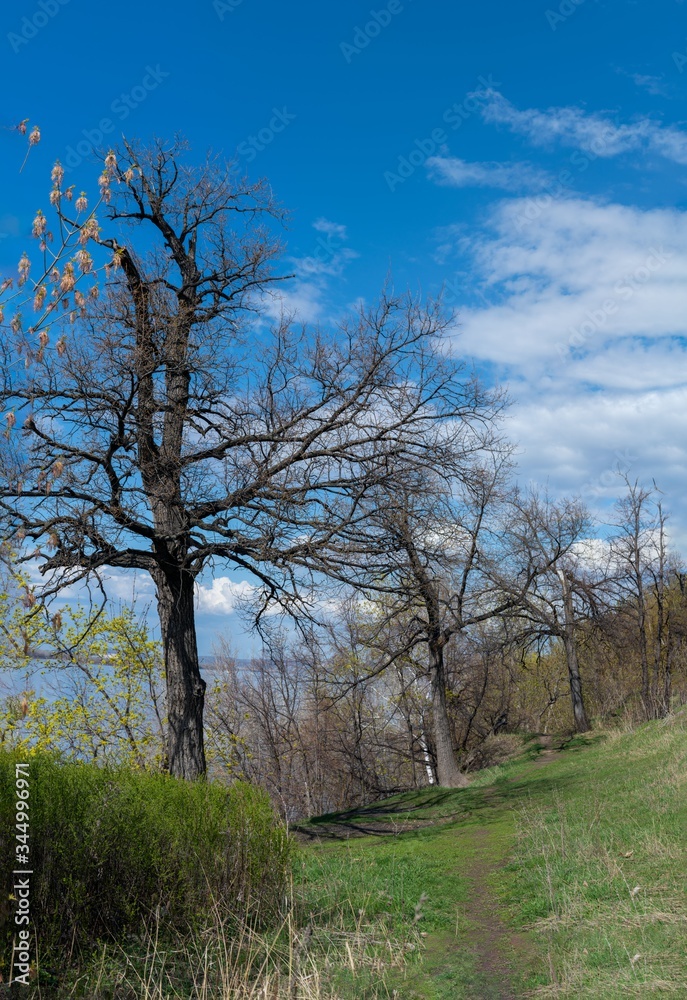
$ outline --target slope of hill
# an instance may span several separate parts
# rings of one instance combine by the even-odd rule
[[[317,995],[358,998],[397,997],[406,1000],[485,1000],[527,997],[558,998],[687,997],[687,716],[683,715],[626,733],[607,732],[565,742],[532,740],[518,760],[480,774],[467,790],[429,789],[399,796],[353,812],[319,818],[295,829],[304,845],[299,895],[303,970],[307,965],[324,985]]]

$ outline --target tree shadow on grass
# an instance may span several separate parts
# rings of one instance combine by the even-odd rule
[[[499,775],[488,785],[455,789],[434,787],[404,793],[360,807],[327,814],[291,826],[291,831],[304,841],[327,840],[335,841],[364,836],[390,837],[438,825],[444,826],[452,822],[460,823],[476,818],[485,821],[485,812],[513,808],[523,802],[538,798],[548,799],[555,791],[585,779],[577,770],[574,774],[549,773],[549,765],[586,749],[604,739],[603,734],[575,737],[562,740],[544,767],[536,767],[538,758],[529,752],[527,761]],[[539,748],[542,752],[551,745],[542,743]]]

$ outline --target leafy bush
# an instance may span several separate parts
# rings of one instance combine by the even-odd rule
[[[227,788],[202,782],[186,783],[164,776],[78,763],[62,763],[54,757],[39,754],[30,758],[31,918],[37,936],[42,971],[47,971],[58,959],[61,967],[86,955],[100,941],[122,940],[128,934],[140,934],[151,916],[173,931],[201,930],[218,912],[224,919],[264,924],[275,918],[283,901],[289,874],[291,845],[286,831],[278,824],[266,793],[243,783]],[[0,860],[5,898],[0,909],[3,976],[9,964],[14,928],[12,904],[7,902],[13,884],[16,753],[0,753]]]

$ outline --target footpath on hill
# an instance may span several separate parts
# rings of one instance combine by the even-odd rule
[[[412,796],[403,796],[294,827],[294,832],[303,843],[350,843],[352,838],[374,837],[380,839],[397,838],[424,831],[427,839],[420,842],[418,854],[423,848],[440,856],[450,853],[452,865],[445,874],[464,890],[456,908],[455,940],[448,940],[445,932],[427,932],[423,942],[423,960],[418,969],[407,970],[404,987],[412,993],[399,992],[398,996],[439,997],[442,982],[449,990],[463,987],[474,1000],[516,1000],[532,965],[536,963],[536,953],[527,935],[510,927],[502,915],[503,904],[497,889],[499,874],[508,859],[508,851],[514,836],[513,809],[516,801],[511,788],[517,777],[509,776],[505,786],[488,785],[457,791],[438,789]],[[559,753],[564,741],[548,736],[539,736],[532,742],[528,756],[531,769],[551,763]]]
[[[633,734],[598,734],[570,740],[545,736],[531,740],[521,759],[477,775],[465,790],[424,789],[342,814],[322,817],[294,829],[304,850],[317,921],[332,918],[336,893],[357,916],[358,940],[379,940],[379,927],[386,926],[390,953],[404,921],[420,934],[417,946],[406,944],[410,954],[373,975],[361,950],[335,982],[338,997],[418,1000],[515,1000],[526,997],[613,998],[687,995],[687,899],[675,889],[687,889],[684,797],[675,799],[675,786],[687,773],[687,734],[682,720],[653,724]]]

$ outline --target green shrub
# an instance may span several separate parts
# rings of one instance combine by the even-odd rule
[[[174,931],[200,930],[214,916],[259,924],[269,923],[278,913],[285,894],[290,864],[290,840],[276,819],[266,793],[243,783],[227,788],[203,782],[187,783],[164,776],[78,763],[62,763],[50,756],[36,755],[30,761],[31,920],[37,936],[42,970],[80,960],[100,941],[122,940],[127,934],[140,934],[152,916]],[[0,752],[0,867],[6,896],[0,909],[3,977],[9,964],[14,931],[13,904],[7,902],[13,883],[15,844],[15,754]]]

